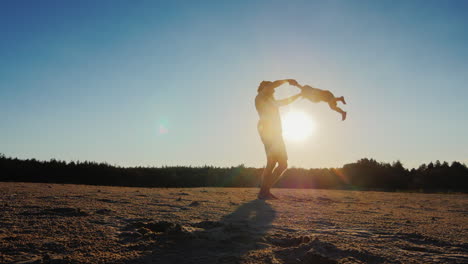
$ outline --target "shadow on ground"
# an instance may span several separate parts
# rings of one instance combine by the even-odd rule
[[[122,242],[137,250],[147,252],[143,256],[124,262],[127,263],[238,263],[249,251],[261,249],[268,246],[263,244],[264,236],[269,229],[276,214],[272,207],[267,202],[260,200],[254,200],[241,205],[233,212],[225,216],[218,221],[204,221],[187,225],[181,225],[165,221],[153,222],[136,222],[128,225],[122,235]],[[135,233],[143,234],[143,237],[131,237]],[[136,241],[140,243],[131,244]]]

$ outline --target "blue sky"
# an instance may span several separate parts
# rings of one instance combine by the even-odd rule
[[[468,163],[467,81],[468,77],[468,2],[459,0],[445,1],[136,1],[1,1],[0,6],[0,152],[10,156],[24,158],[103,161],[124,166],[201,165],[229,166],[241,164],[260,167],[265,163],[264,150],[256,131],[257,115],[253,102],[259,81],[294,78],[303,84],[310,84],[347,97],[348,120],[344,122],[324,104],[314,104],[303,100],[286,107],[283,112],[298,110],[307,113],[316,123],[315,133],[304,142],[287,142],[290,165],[300,167],[336,167],[367,156],[387,163],[398,159],[409,167],[436,160],[456,160]],[[297,89],[286,85],[278,89],[277,98],[294,94]]]

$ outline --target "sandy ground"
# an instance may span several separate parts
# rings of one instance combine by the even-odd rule
[[[304,190],[278,189],[273,191],[282,200],[268,201],[255,200],[257,188],[197,188],[179,189],[114,187],[21,183],[0,183],[0,263],[355,263],[468,263],[468,195],[396,193],[325,190]]]

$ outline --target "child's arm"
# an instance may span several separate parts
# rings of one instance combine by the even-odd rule
[[[307,85],[300,85],[297,81],[293,80],[293,82],[290,82],[290,84],[297,87],[302,90],[305,88],[303,87],[311,87]]]

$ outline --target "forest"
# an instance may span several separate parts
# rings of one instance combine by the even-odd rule
[[[0,154],[0,181],[7,182],[30,182],[119,186],[148,187],[258,187],[261,180],[262,168],[247,167],[243,165],[228,167],[205,166],[201,167],[184,166],[142,167],[123,167],[89,161],[74,161],[68,162],[52,159],[48,161],[41,161],[34,159],[23,159],[13,158]],[[367,190],[392,191],[449,192],[468,192],[468,167],[463,163],[455,161],[450,163],[437,161],[423,164],[416,168],[406,169],[399,160],[392,163],[379,162],[373,159],[364,158],[352,163],[346,164],[341,168],[319,168],[315,169],[295,168],[288,169],[275,187],[282,188],[305,188],[328,189]]]

